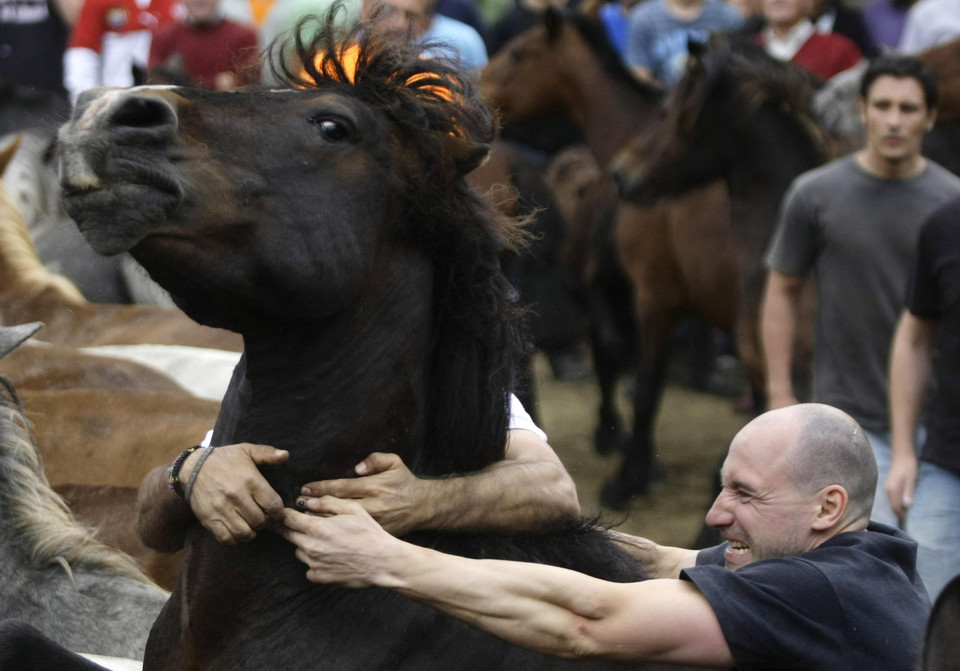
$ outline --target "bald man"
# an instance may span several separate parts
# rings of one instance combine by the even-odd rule
[[[722,469],[723,489],[707,515],[707,523],[721,530],[725,544],[701,552],[660,546],[643,539],[618,535],[655,579],[633,584],[610,583],[556,567],[494,560],[473,560],[447,555],[401,541],[384,532],[358,504],[328,496],[314,503],[315,516],[286,508],[281,533],[293,543],[311,581],[357,587],[388,587],[523,647],[566,658],[675,663],[698,666],[749,669],[910,670],[918,657],[930,601],[915,571],[916,544],[898,530],[868,521],[878,476],[872,451],[861,427],[845,413],[825,405],[803,404],[772,411],[752,421],[734,437]]]

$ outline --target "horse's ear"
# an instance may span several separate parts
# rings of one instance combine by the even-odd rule
[[[544,24],[547,31],[548,39],[552,42],[560,36],[563,28],[563,18],[561,12],[552,6],[548,6],[544,13]]]
[[[139,86],[147,84],[148,74],[146,67],[141,66],[134,62],[131,66],[131,72],[134,86]]]
[[[446,135],[447,150],[455,165],[459,176],[463,176],[471,172],[482,164],[490,154],[490,145],[471,141],[455,135]]]
[[[18,150],[23,134],[21,131],[12,140],[9,145],[0,150],[0,176],[2,176],[11,160]]]
[[[8,326],[0,327],[0,358],[4,357],[36,333],[44,324],[43,322],[34,322],[13,326]]]
[[[708,50],[708,44],[701,39],[697,39],[693,37],[688,37],[687,46],[689,55],[691,59],[701,60]]]

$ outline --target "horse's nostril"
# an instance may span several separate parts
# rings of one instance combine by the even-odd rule
[[[122,128],[148,130],[163,130],[176,128],[176,117],[174,111],[168,103],[158,98],[141,96],[129,96],[119,105],[112,112],[109,125],[117,130]]]

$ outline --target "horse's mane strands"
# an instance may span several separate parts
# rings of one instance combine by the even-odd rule
[[[384,110],[398,123],[455,134],[477,142],[490,143],[495,135],[495,120],[487,108],[479,103],[475,84],[457,65],[452,52],[446,57],[437,54],[445,48],[438,44],[412,42],[403,35],[384,28],[382,11],[348,29],[342,26],[340,17],[346,10],[338,0],[324,16],[313,15],[302,18],[295,27],[293,41],[276,43],[270,47],[269,65],[274,77],[284,85],[300,89],[323,89],[329,87],[349,87],[354,95]]]
[[[95,538],[92,531],[76,521],[64,500],[51,489],[43,470],[43,465],[18,397],[10,381],[0,375],[0,480],[0,506],[4,519],[13,525],[26,544],[33,564],[39,568],[59,564],[68,569],[80,567],[105,570],[148,584],[153,584],[140,570],[131,557],[104,544]]]

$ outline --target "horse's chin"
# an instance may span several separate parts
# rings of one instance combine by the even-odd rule
[[[63,201],[66,210],[94,251],[105,256],[112,256],[130,250],[141,240],[166,221],[168,216],[180,203],[179,195],[137,185],[122,185],[113,188],[92,190],[64,194]]]

